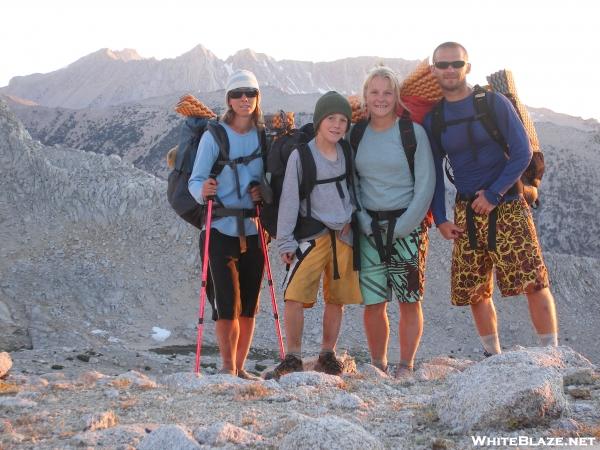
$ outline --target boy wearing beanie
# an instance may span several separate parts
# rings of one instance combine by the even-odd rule
[[[334,354],[343,314],[343,304],[361,304],[361,297],[358,281],[358,272],[353,270],[352,234],[350,224],[354,208],[346,178],[346,161],[340,141],[349,129],[351,118],[351,107],[347,100],[336,92],[331,91],[323,95],[316,104],[313,119],[316,135],[308,144],[301,145],[291,153],[287,163],[280,203],[277,226],[278,234],[277,239],[281,260],[290,266],[285,282],[285,305],[284,320],[286,333],[287,357],[271,372],[267,374],[267,378],[278,378],[286,373],[303,370],[301,346],[304,318],[302,309],[312,307],[316,302],[320,279],[323,274],[323,296],[325,301],[322,346],[315,370],[340,376],[343,366]],[[309,152],[316,166],[316,184],[307,198],[300,199],[299,187],[302,179],[301,152]]]

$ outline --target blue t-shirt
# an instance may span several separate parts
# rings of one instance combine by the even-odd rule
[[[253,209],[254,205],[248,190],[252,182],[260,182],[263,174],[263,161],[261,157],[253,159],[249,164],[238,164],[237,169],[233,169],[230,165],[226,165],[217,178],[217,196],[225,208],[240,209]],[[192,173],[188,183],[188,188],[191,194],[201,205],[205,202],[202,196],[202,185],[207,179],[213,166],[219,155],[219,147],[210,132],[205,132],[200,140]],[[244,134],[239,134],[225,123],[221,123],[227,133],[230,147],[229,156],[231,160],[240,157],[248,156],[260,150],[258,133],[255,128]],[[236,217],[224,217],[216,219],[214,216],[211,228],[215,228],[222,233],[234,237],[239,236]],[[250,235],[258,234],[254,220],[247,218],[244,222],[245,234]],[[239,199],[234,170],[236,170],[239,178],[241,198]]]
[[[509,147],[509,157],[507,158],[502,147],[490,137],[480,121],[467,121],[448,126],[441,136],[443,150],[447,153],[454,177],[455,184],[458,194],[473,195],[478,191],[483,189],[487,200],[493,204],[498,204],[505,194],[519,179],[529,164],[532,153],[526,131],[510,101],[502,95],[493,94],[491,105],[495,112],[497,125]],[[436,169],[436,184],[432,204],[432,210],[436,225],[446,222],[445,194],[443,156],[431,131],[432,116],[430,112],[425,118],[424,126],[429,135]],[[473,117],[476,114],[472,93],[464,99],[454,102],[444,101],[444,122]]]

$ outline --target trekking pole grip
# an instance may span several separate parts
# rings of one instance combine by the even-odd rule
[[[215,195],[207,196],[205,198],[206,202],[214,200],[215,196],[216,198],[216,193]],[[213,173],[211,173],[208,178],[216,181],[216,177],[218,177]]]

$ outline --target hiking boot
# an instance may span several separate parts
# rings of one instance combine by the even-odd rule
[[[315,371],[321,372],[332,375],[341,375],[343,371],[343,364],[336,357],[334,352],[321,352],[314,368]]]
[[[303,364],[301,359],[294,355],[288,354],[280,364],[273,370],[266,373],[264,378],[267,380],[272,379],[278,379],[282,376],[289,373],[303,371]]]
[[[260,381],[263,380],[259,377],[255,375],[250,373],[243,369],[238,369],[237,372],[237,376],[242,379],[252,381]]]

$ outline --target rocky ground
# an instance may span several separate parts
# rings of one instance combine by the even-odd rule
[[[345,373],[340,377],[310,371],[286,375],[279,380],[251,382],[227,375],[213,374],[214,357],[206,355],[201,376],[196,377],[191,370],[193,356],[158,355],[146,352],[129,352],[113,346],[94,351],[70,348],[47,351],[22,351],[12,353],[14,366],[0,383],[0,448],[29,449],[81,448],[158,449],[230,448],[335,449],[475,449],[471,436],[511,439],[526,435],[532,445],[520,445],[520,449],[535,448],[534,443],[578,437],[600,445],[600,376],[590,362],[568,348],[521,348],[478,362],[456,358],[438,357],[420,363],[414,377],[397,380],[367,364],[357,364],[350,356],[345,356]],[[250,361],[247,368],[258,373],[273,361]],[[560,448],[545,444],[542,448]]]

